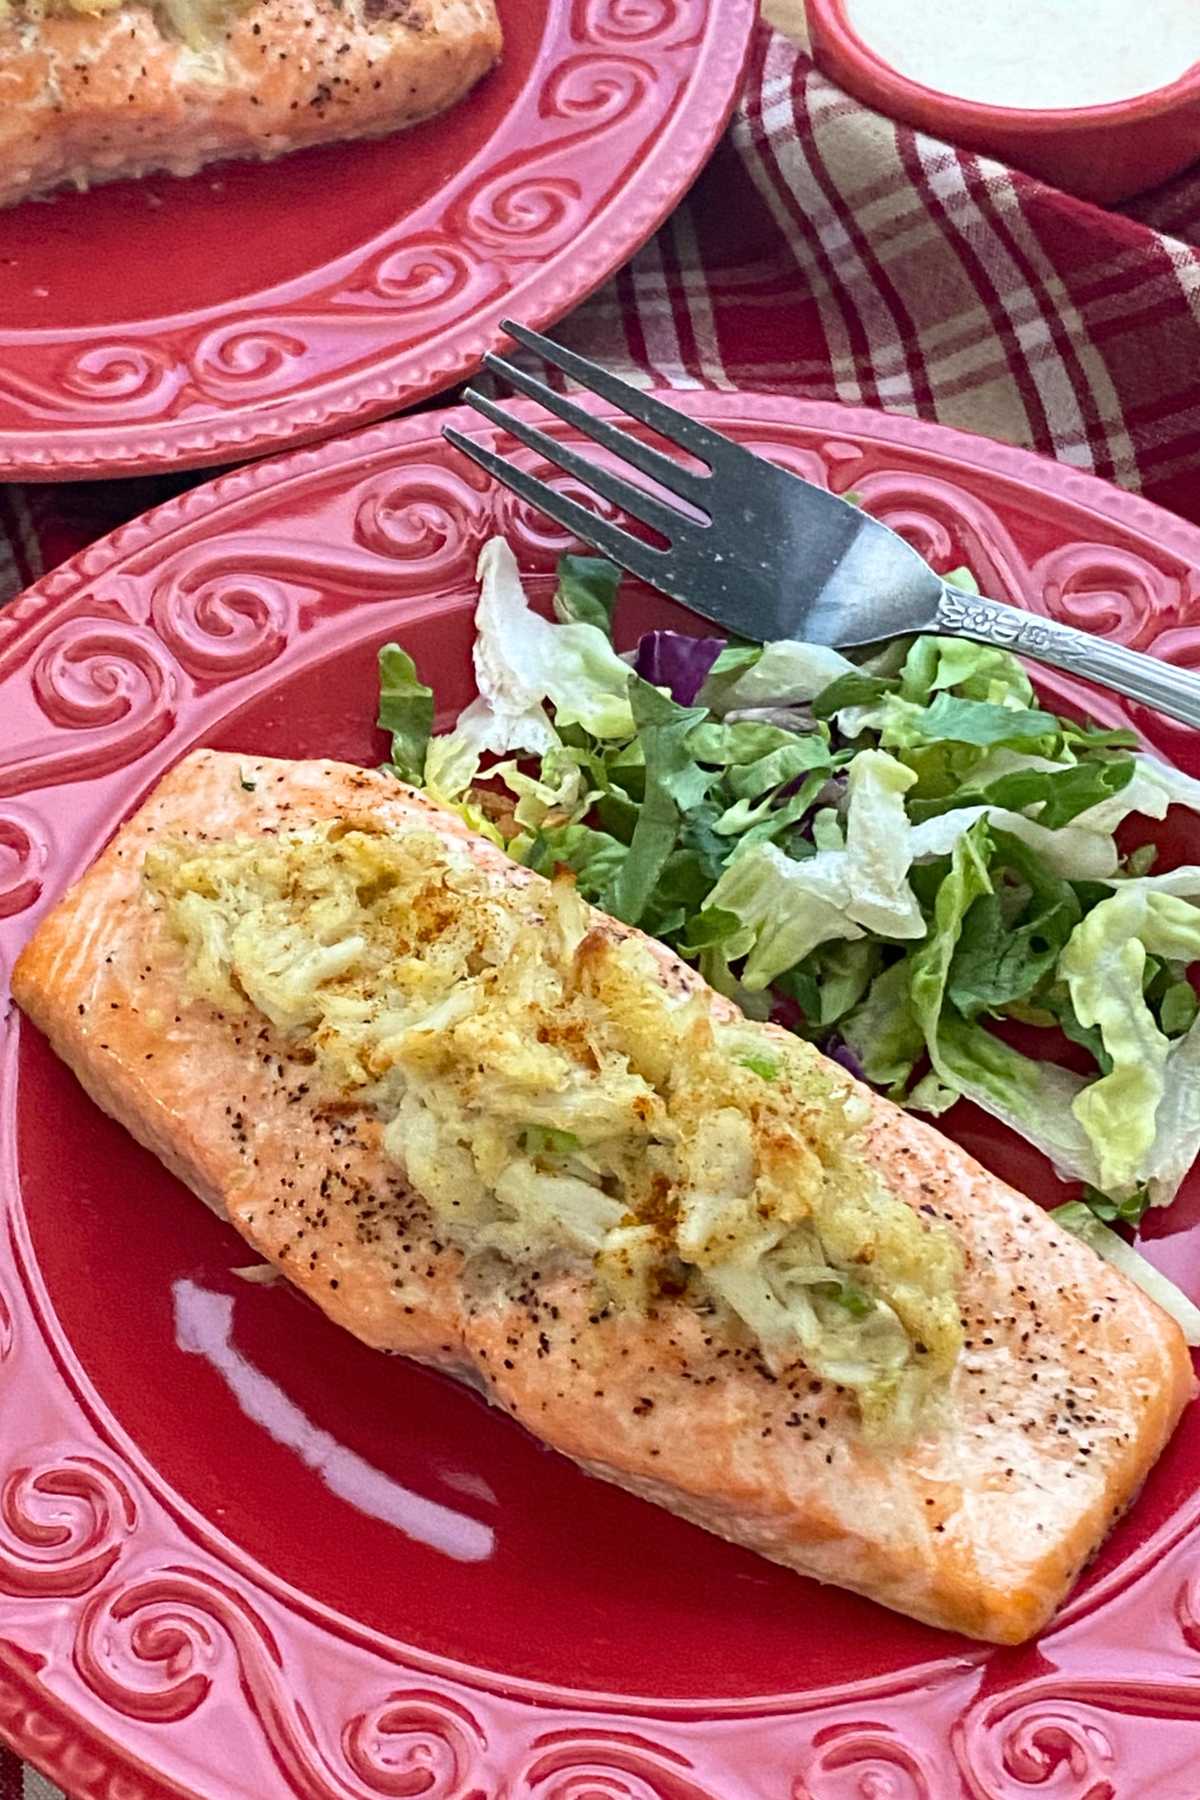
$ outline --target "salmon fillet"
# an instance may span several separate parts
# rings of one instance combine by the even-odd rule
[[[173,32],[162,11],[145,4],[121,4],[113,12],[30,15],[18,0],[0,24],[0,206],[71,184],[79,188],[159,170],[187,176],[216,158],[268,158],[321,142],[386,134],[437,113],[459,101],[499,58],[502,35],[492,0],[255,0],[230,6],[201,48],[192,48]]]
[[[895,1195],[954,1229],[966,1259],[960,1294],[966,1341],[937,1419],[900,1444],[873,1443],[861,1431],[849,1396],[803,1371],[775,1379],[684,1302],[665,1300],[649,1314],[595,1310],[595,1289],[578,1275],[519,1279],[481,1305],[460,1251],[439,1241],[428,1211],[382,1154],[378,1121],[361,1107],[324,1113],[309,1093],[310,1070],[257,1014],[234,1023],[184,994],[182,951],[142,887],[143,857],[156,839],[240,839],[369,812],[389,830],[420,824],[462,844],[499,882],[540,882],[451,815],[386,776],[331,763],[246,759],[200,750],[179,765],[39,928],[14,969],[14,997],[99,1103],[336,1321],[371,1346],[420,1358],[469,1381],[546,1442],[594,1473],[797,1571],[856,1591],[929,1623],[1001,1643],[1019,1643],[1043,1626],[1142,1483],[1194,1391],[1191,1363],[1179,1328],[1153,1301],[935,1130],[873,1094],[868,1153]],[[695,973],[655,943],[656,965],[672,990],[704,988]]]

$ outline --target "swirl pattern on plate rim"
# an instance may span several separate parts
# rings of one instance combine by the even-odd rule
[[[0,384],[0,468],[26,475],[214,461],[329,431],[356,418],[410,404],[466,375],[499,336],[499,319],[515,306],[528,324],[544,324],[596,285],[645,240],[690,183],[732,110],[757,8],[748,0],[565,0],[548,16],[546,50],[535,58],[538,85],[522,93],[521,105],[538,125],[523,146],[508,145],[494,168],[478,156],[411,214],[364,246],[356,266],[314,271],[294,298],[271,292],[108,336],[103,326],[66,330],[56,345],[43,330],[7,333]],[[627,171],[631,185],[616,215],[610,206],[614,169]]]
[[[931,1691],[954,1695],[953,1764],[965,1794],[1000,1796],[1044,1789],[1086,1800],[1112,1795],[1126,1749],[1121,1720],[1200,1716],[1188,1662],[1200,1649],[1195,1576],[1176,1572],[1188,1516],[1101,1585],[1107,1602],[1137,1582],[1174,1581],[1161,1617],[1163,1671],[1109,1685],[1068,1673],[1020,1677],[985,1697],[970,1659],[851,1689],[741,1703],[697,1702],[704,1715],[721,1717],[722,1762],[684,1707],[628,1700],[590,1709],[585,1695],[527,1696],[479,1672],[434,1669],[400,1646],[371,1643],[348,1622],[282,1604],[267,1575],[249,1574],[210,1532],[199,1556],[167,1494],[90,1426],[100,1404],[44,1336],[51,1324],[17,1279],[0,1320],[0,1392],[33,1362],[56,1361],[65,1448],[21,1449],[8,1425],[0,1477],[0,1592],[56,1644],[55,1687],[33,1708],[19,1697],[14,1642],[1,1631],[0,1729],[24,1753],[61,1769],[72,1744],[97,1794],[184,1794],[169,1775],[139,1790],[118,1757],[107,1762],[71,1709],[70,1685],[115,1716],[171,1736],[220,1705],[242,1715],[262,1768],[283,1772],[288,1792],[319,1800],[426,1794],[436,1800],[751,1800],[788,1791],[792,1800],[921,1800],[948,1792],[950,1744],[922,1740],[922,1716]],[[562,546],[544,524],[450,461],[427,424],[415,420],[263,470],[242,470],[129,526],[51,577],[0,621],[0,684],[39,736],[18,731],[0,763],[0,819],[0,937],[40,900],[54,833],[37,795],[66,783],[94,782],[98,808],[114,779],[197,735],[270,666],[275,676],[313,654],[366,601],[429,604],[463,589],[480,544],[498,526],[511,533],[528,568],[548,569]],[[1185,632],[1196,535],[1125,497],[1105,499],[1123,545],[1080,538],[1027,565],[995,506],[914,469],[910,449],[946,448],[941,434],[902,422],[777,404],[741,426],[746,439],[823,468],[942,561],[969,554],[1029,605],[1044,587],[1049,609],[1100,608],[1119,640],[1148,642]],[[332,476],[348,493],[344,547],[253,534],[242,501],[318,485]],[[292,1689],[292,1642],[332,1634],[361,1678],[349,1713],[314,1712]],[[1019,478],[1031,459],[979,447],[982,467]],[[1100,511],[1097,485],[1063,474],[1063,497]],[[229,535],[209,536],[224,505],[238,507]],[[748,1755],[767,1758],[749,1786],[735,1773]],[[1094,1602],[1071,1608],[1071,1632],[1087,1626]],[[702,403],[717,419],[739,417],[736,403]],[[164,543],[153,578],[144,572],[146,549]],[[547,1704],[565,1720],[548,1732]]]

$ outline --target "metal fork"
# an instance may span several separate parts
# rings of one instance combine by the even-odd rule
[[[856,506],[768,461],[533,330],[507,320],[501,327],[512,339],[706,466],[698,472],[583,407],[497,354],[484,358],[488,370],[683,503],[682,507],[586,457],[472,388],[463,396],[482,416],[662,537],[665,548],[645,541],[449,426],[444,434],[451,443],[543,513],[634,575],[743,638],[762,641],[793,637],[839,648],[870,645],[919,631],[958,636],[1009,649],[1100,684],[1192,726],[1200,725],[1200,677],[1112,642],[947,585],[903,538]]]

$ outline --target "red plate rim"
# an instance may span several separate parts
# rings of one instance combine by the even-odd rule
[[[693,412],[721,428],[724,420],[799,422],[827,428],[833,433],[922,450],[939,461],[987,470],[1021,487],[1037,488],[1139,532],[1155,535],[1162,546],[1200,571],[1200,528],[1137,494],[1034,452],[961,429],[863,407],[744,391],[733,394],[662,389],[657,396],[680,411]],[[488,429],[474,410],[464,405],[369,426],[325,442],[264,458],[222,474],[145,511],[84,548],[0,608],[0,653],[4,653],[17,625],[25,625],[86,580],[93,579],[128,554],[240,498],[315,472],[335,468],[383,451],[400,450],[452,426],[474,437],[486,437]],[[510,411],[544,425],[547,417],[535,403],[515,399],[504,402]],[[619,412],[582,394],[575,398],[591,412],[618,417]]]
[[[33,482],[151,473],[250,459],[412,406],[474,374],[486,352],[505,343],[498,321],[510,313],[535,328],[547,325],[581,302],[632,256],[672,211],[718,142],[734,109],[758,14],[756,0],[690,0],[700,21],[684,16],[689,0],[548,0],[548,31],[559,34],[538,95],[523,95],[533,108],[559,78],[577,79],[584,49],[597,56],[601,83],[625,72],[629,88],[611,106],[645,112],[650,140],[610,193],[603,147],[590,149],[586,109],[574,95],[565,107],[561,158],[544,193],[531,172],[528,192],[516,193],[521,161],[506,150],[503,220],[476,225],[469,202],[493,177],[486,143],[439,195],[348,254],[262,290],[194,311],[176,309],[159,319],[0,331],[0,474]],[[413,321],[413,286],[429,279],[435,308],[462,289],[463,301],[424,338],[397,344]],[[391,323],[370,357],[355,353],[349,328],[363,317],[346,307],[366,291]],[[305,324],[336,337],[340,317],[345,343],[341,356],[315,351],[298,385],[291,372],[309,357]],[[567,186],[578,186],[583,211],[565,235],[557,211]],[[211,410],[192,416],[171,416],[179,390],[198,392]],[[490,297],[471,300],[472,282],[489,270]],[[655,81],[655,64],[675,58],[673,81]],[[544,142],[527,150],[531,171],[548,150]],[[596,136],[612,121],[599,99]],[[130,401],[137,406],[124,420],[115,409]]]
[[[1039,491],[1096,517],[1153,539],[1166,560],[1200,571],[1200,531],[1142,500],[1026,452],[923,422],[851,408],[749,395],[671,395],[669,402],[718,424],[797,427],[817,433],[828,460],[853,483],[852,465],[856,442],[918,453],[929,474],[953,484],[955,470],[981,469],[1026,498]],[[376,427],[341,440],[234,472],[166,503],[85,550],[0,613],[0,681],[24,665],[32,646],[45,644],[57,611],[104,578],[106,595],[120,596],[120,566],[135,558],[142,580],[179,532],[247,500],[339,471],[379,469],[427,444],[443,454],[438,432],[444,422],[479,434],[476,415],[461,409]],[[737,1788],[711,1787],[681,1771],[689,1717],[716,1707],[725,1721],[812,1712],[864,1701],[877,1709],[908,1681],[969,1669],[988,1653],[960,1652],[893,1675],[880,1675],[814,1692],[764,1694],[734,1701],[674,1700],[571,1689],[569,1705],[633,1722],[652,1714],[662,1723],[661,1742],[672,1719],[681,1725],[671,1761],[629,1768],[618,1759],[612,1766],[637,1775],[654,1800],[733,1800]],[[122,1776],[140,1782],[146,1795],[182,1795],[186,1790],[150,1775],[144,1735],[137,1751],[125,1750],[66,1704],[54,1708],[10,1645],[0,1642],[0,1734],[18,1751],[82,1792],[117,1795]],[[1057,1623],[1070,1630],[1157,1559],[1164,1558],[1194,1524],[1197,1502],[1168,1519],[1116,1569],[1069,1605]],[[142,1479],[154,1476],[135,1447],[98,1422],[107,1412],[65,1344],[55,1350],[58,1368],[80,1398],[96,1430]],[[342,1639],[370,1640],[370,1632],[255,1564],[254,1581],[298,1613],[331,1622]],[[220,1535],[168,1489],[163,1501],[191,1532]],[[557,1691],[526,1680],[505,1681],[505,1692],[554,1701]],[[495,1686],[499,1677],[455,1665],[454,1677],[462,1688]],[[152,753],[130,764],[137,785],[143,787],[166,759]],[[31,1292],[36,1313],[49,1317],[49,1303],[35,1269]],[[437,1677],[436,1658],[413,1653],[409,1664]],[[250,1560],[238,1546],[226,1543],[223,1560],[232,1567]],[[908,1769],[899,1752],[881,1756],[888,1768]],[[546,1792],[572,1800],[577,1790],[565,1783]],[[1189,605],[1193,615],[1197,589],[1190,576]],[[493,1800],[492,1792],[479,1788],[472,1800]],[[917,1770],[913,1791],[925,1795]],[[7,892],[0,888],[0,925]],[[517,403],[529,417],[538,409]]]

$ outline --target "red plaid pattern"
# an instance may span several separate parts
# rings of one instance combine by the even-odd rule
[[[916,414],[1016,443],[1105,477],[1200,522],[1200,169],[1116,213],[1105,212],[1003,167],[889,123],[832,86],[793,43],[763,27],[757,40],[746,92],[731,132],[687,200],[629,266],[559,327],[565,342],[643,385],[676,388],[753,389]],[[7,597],[107,530],[204,476],[113,483],[0,489],[0,600]],[[0,1800],[56,1800],[57,1791],[0,1750]]]
[[[63,1800],[62,1792],[45,1777],[6,1752],[0,1750],[0,1800]]]
[[[833,86],[789,39],[762,27],[736,123],[688,199],[630,265],[560,327],[572,346],[648,386],[766,390],[916,414],[1026,446],[1141,492],[1193,519],[1200,519],[1200,169],[1114,214],[1076,200],[1021,174],[885,121]],[[196,475],[107,484],[0,488],[0,598],[17,590],[103,532],[198,479]]]

